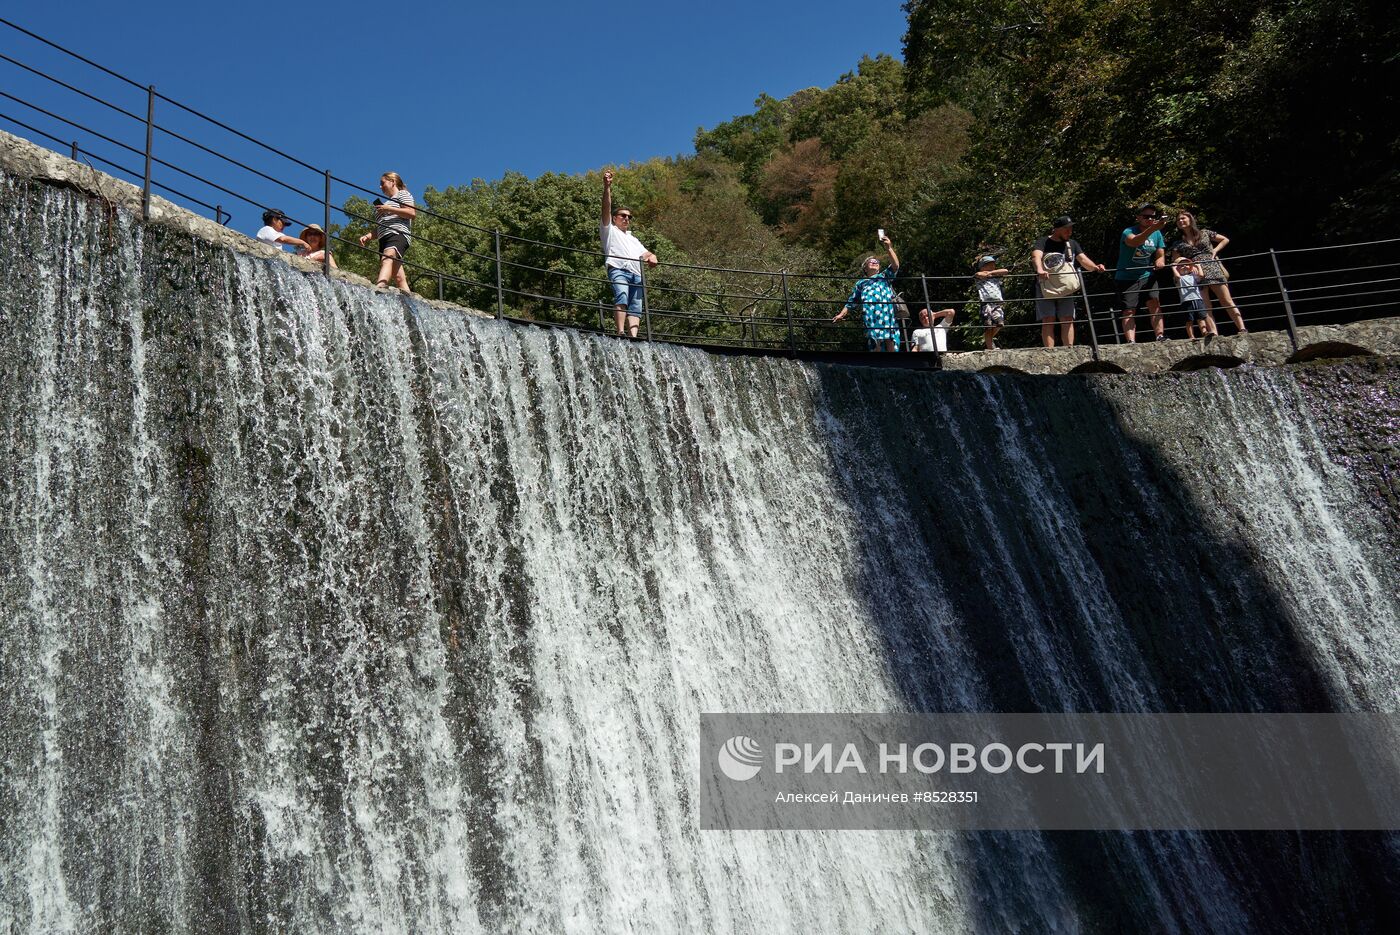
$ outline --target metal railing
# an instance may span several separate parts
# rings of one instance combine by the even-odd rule
[[[143,216],[149,217],[153,189],[212,214],[219,224],[232,219],[222,199],[213,203],[182,190],[191,183],[262,211],[266,202],[196,172],[164,147],[173,144],[302,199],[326,231],[325,272],[329,273],[332,249],[341,263],[374,262],[378,251],[360,246],[351,231],[373,230],[374,219],[360,196],[380,194],[280,149],[1,17],[0,25],[113,80],[135,94],[144,107],[123,106],[7,53],[0,61],[85,103],[141,135],[140,145],[9,92],[0,90],[0,99],[50,122],[48,130],[1,110],[0,118],[76,159],[89,159],[141,183]],[[856,276],[663,262],[650,271],[643,263],[642,333],[648,341],[674,342],[784,354],[865,350],[866,334],[859,323],[833,323]],[[599,251],[546,241],[472,224],[422,203],[412,240],[440,257],[436,266],[406,257],[402,262],[416,291],[479,308],[493,308],[495,317],[607,333],[613,313],[607,276],[579,271],[579,259],[603,268],[608,258]],[[1251,330],[1284,330],[1297,347],[1300,323],[1337,323],[1392,314],[1400,304],[1400,271],[1400,238],[1222,256],[1231,273],[1228,289],[1202,288],[1217,309],[1229,294]],[[972,275],[938,276],[899,272],[893,283],[913,312],[897,324],[903,350],[921,309],[955,308],[965,323],[953,327],[954,339],[975,348],[980,342]],[[1112,311],[1111,272],[1081,275],[1076,316],[1097,359],[1101,342],[1123,342],[1122,317]],[[1009,313],[1034,308],[1036,273],[1020,270],[1004,277],[1004,306]],[[217,147],[169,124],[165,113],[193,119],[238,142]],[[1002,329],[1016,343],[1033,343],[1046,326],[1011,313]],[[1160,315],[1174,334],[1180,325],[1174,288],[1166,285]],[[258,167],[225,151],[245,144],[264,159],[275,157],[283,168]],[[100,144],[143,160],[139,171],[91,148]],[[1134,318],[1141,336],[1152,336],[1156,317],[1141,309]],[[86,135],[83,143],[51,131],[58,128]],[[282,177],[289,171],[313,179],[298,185]],[[337,189],[350,195],[339,205],[334,199]],[[346,219],[343,227],[332,226],[333,216]],[[182,188],[169,184],[177,174]]]

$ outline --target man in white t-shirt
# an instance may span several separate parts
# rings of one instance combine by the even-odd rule
[[[270,209],[263,212],[264,226],[257,232],[256,239],[282,249],[288,246],[300,249],[306,249],[308,245],[303,240],[285,235],[281,232],[292,221],[282,211],[274,209]]]
[[[911,351],[916,352],[940,352],[947,350],[947,332],[955,314],[955,308],[947,308],[932,313],[925,307],[919,314],[920,327],[911,334]]]
[[[613,292],[617,333],[622,336],[625,327],[631,337],[636,338],[642,312],[643,290],[640,260],[653,267],[658,263],[656,256],[647,250],[631,232],[632,212],[624,206],[613,206],[611,192],[613,173],[605,170],[600,233],[607,273]]]

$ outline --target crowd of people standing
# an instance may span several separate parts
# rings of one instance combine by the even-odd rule
[[[1155,341],[1165,340],[1163,294],[1176,289],[1188,339],[1216,335],[1215,305],[1227,312],[1238,334],[1247,331],[1219,255],[1230,239],[1215,231],[1200,227],[1194,213],[1184,210],[1165,215],[1153,204],[1138,206],[1133,222],[1120,233],[1118,262],[1112,273],[1112,313],[1119,317],[1122,338],[1131,344],[1137,340],[1137,312],[1143,310]],[[1073,346],[1077,313],[1087,294],[1082,277],[1086,273],[1108,273],[1106,266],[1093,260],[1074,237],[1074,219],[1063,215],[1051,221],[1049,232],[1034,242],[1029,263],[1034,275],[1034,307],[1043,347]],[[636,338],[644,306],[643,264],[655,268],[659,259],[632,233],[633,210],[612,200],[613,172],[604,171],[600,239],[618,334]],[[832,323],[839,323],[856,310],[861,316],[869,351],[899,352],[904,339],[900,312],[907,308],[895,290],[901,262],[890,238],[882,229],[877,235],[888,256],[888,265],[872,254],[861,262],[861,274]],[[385,198],[373,200],[374,229],[359,238],[361,247],[376,239],[380,261],[375,287],[411,291],[403,266],[417,212],[414,199],[397,172],[385,172],[378,181]],[[972,293],[981,321],[984,350],[998,349],[996,339],[1005,324],[1004,278],[1014,274],[995,254],[981,254],[973,264]],[[296,238],[284,233],[291,221],[281,210],[267,210],[256,239],[280,248],[293,247],[297,254],[318,261],[327,259],[326,233],[317,225],[307,225]],[[951,326],[956,309],[924,309],[919,313],[920,328],[911,333],[911,352],[943,350],[937,329]],[[1174,223],[1177,235],[1169,250],[1163,231]]]
[[[1119,318],[1122,339],[1131,344],[1137,341],[1137,311],[1145,311],[1154,340],[1166,340],[1163,296],[1176,289],[1188,339],[1218,334],[1212,306],[1224,308],[1239,334],[1248,330],[1228,285],[1228,274],[1218,256],[1230,240],[1219,233],[1199,227],[1194,213],[1184,210],[1165,216],[1152,204],[1138,206],[1133,223],[1120,232],[1118,264],[1112,272],[1112,313]],[[1074,236],[1074,220],[1066,215],[1052,220],[1049,232],[1035,241],[1029,261],[1034,274],[1034,306],[1043,347],[1070,346],[1075,343],[1075,320],[1087,293],[1082,276],[1086,273],[1109,273],[1107,267],[1091,258]],[[841,311],[831,320],[838,323],[858,308],[862,315],[869,351],[898,351],[900,346],[895,285],[900,263],[888,237],[881,231],[881,241],[889,252],[890,264],[882,269],[878,257],[867,257],[862,264],[862,273]],[[972,284],[983,331],[983,349],[997,349],[996,337],[1005,325],[1005,300],[1001,281],[1013,272],[987,253],[975,260]],[[950,308],[935,312],[922,311],[946,326],[954,317]],[[1174,222],[1178,237],[1169,249],[1162,231]]]

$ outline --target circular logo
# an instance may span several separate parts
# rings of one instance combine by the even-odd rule
[[[718,754],[718,764],[724,775],[733,781],[746,781],[754,777],[761,770],[762,752],[760,744],[746,736],[737,736],[729,739],[721,748]]]

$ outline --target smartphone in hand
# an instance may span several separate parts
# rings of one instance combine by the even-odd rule
[[[877,242],[883,244],[885,237],[885,230],[881,228],[877,230]]]

